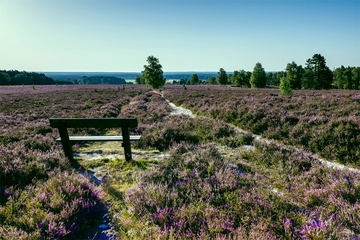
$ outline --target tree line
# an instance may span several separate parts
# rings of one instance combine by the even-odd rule
[[[8,71],[4,70],[0,70],[0,85],[46,85],[65,84],[69,84],[69,82],[67,81],[57,81],[49,77],[42,73],[30,72],[14,70],[10,70]]]
[[[204,81],[200,80],[198,74],[193,74],[190,79],[180,79],[173,84],[208,84],[233,85],[238,87],[253,88],[262,88],[272,86],[279,87],[282,94],[291,94],[294,89],[329,89],[333,88],[342,89],[360,89],[360,67],[346,67],[342,66],[331,71],[326,64],[326,59],[320,54],[315,54],[307,60],[304,67],[294,62],[288,63],[284,71],[274,72],[266,72],[259,62],[255,64],[252,72],[243,70],[236,70],[231,74],[227,74],[224,68],[220,68],[217,77],[210,77]],[[90,77],[84,76],[79,79],[74,79],[73,82],[56,80],[46,76],[42,73],[29,72],[13,70],[8,71],[4,70],[0,70],[0,85],[42,85],[65,84],[126,84],[125,79],[111,76],[92,76]],[[145,84],[151,88],[160,88],[167,82],[163,75],[162,66],[157,58],[151,55],[147,59],[148,64],[144,65],[144,69],[141,76],[136,76],[135,83],[140,84]]]
[[[305,67],[294,62],[288,63],[284,71],[276,72],[275,73],[271,72],[266,73],[260,63],[256,64],[252,72],[245,72],[244,70],[238,71],[234,71],[234,75],[230,75],[230,83],[240,87],[246,87],[259,88],[267,86],[278,86],[283,88],[286,86],[290,89],[329,89],[333,88],[344,89],[360,89],[360,67],[346,67],[342,66],[332,71],[327,67],[325,58],[320,54],[314,54],[313,57],[308,59],[305,64]],[[219,84],[224,83],[218,81]]]
[[[122,78],[110,76],[83,76],[78,79],[73,79],[73,81],[61,80],[54,80],[53,78],[49,77],[42,73],[30,72],[14,70],[10,70],[8,71],[4,70],[0,70],[0,85],[45,85],[68,84],[127,84],[126,80]]]
[[[325,57],[320,54],[315,54],[307,60],[304,67],[294,62],[288,63],[284,71],[274,72],[266,72],[259,62],[255,65],[252,72],[243,70],[235,71],[231,74],[227,74],[223,68],[220,68],[217,77],[210,77],[205,81],[200,81],[197,74],[193,74],[190,79],[184,79],[174,82],[176,84],[218,84],[223,85],[230,84],[238,87],[257,88],[263,88],[269,86],[279,87],[283,94],[291,94],[294,89],[329,89],[333,88],[344,89],[360,89],[360,67],[346,67],[342,66],[331,71],[327,65]],[[149,87],[154,88],[161,88],[165,83],[165,79],[163,75],[162,67],[157,58],[153,56],[149,56],[147,60],[148,65],[144,65],[144,69],[141,76],[137,76],[135,80],[136,84],[145,84]]]
[[[73,82],[75,84],[127,84],[126,80],[122,78],[110,76],[89,76],[91,77],[86,76],[82,76],[82,77],[78,79],[74,79]]]

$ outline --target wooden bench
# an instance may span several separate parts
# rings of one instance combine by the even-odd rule
[[[107,118],[93,118],[89,119],[83,118],[51,118],[50,121],[50,126],[54,128],[58,128],[60,134],[60,138],[56,139],[56,141],[61,141],[66,158],[67,156],[72,162],[73,158],[73,155],[71,142],[84,141],[123,141],[122,145],[124,149],[126,161],[130,161],[132,158],[130,141],[139,141],[141,137],[140,135],[129,135],[129,128],[134,128],[138,126],[137,119],[130,118],[129,119]],[[69,128],[121,128],[122,134],[121,136],[69,136],[67,129]]]

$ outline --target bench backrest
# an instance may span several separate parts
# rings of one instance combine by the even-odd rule
[[[138,123],[137,124],[137,119],[131,118],[124,119],[112,118],[53,118],[51,119],[50,120],[50,126],[54,128],[64,127],[67,128],[120,128],[118,127],[127,128],[132,128],[137,127]]]

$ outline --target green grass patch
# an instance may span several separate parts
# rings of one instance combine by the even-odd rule
[[[116,169],[121,169],[124,171],[132,171],[145,170],[150,166],[158,164],[158,160],[137,159],[130,161],[126,161],[125,159],[121,158],[117,158],[115,159],[109,163],[109,166]]]

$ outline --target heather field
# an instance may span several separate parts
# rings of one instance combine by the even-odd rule
[[[359,166],[360,162],[360,91],[350,90],[297,90],[292,97],[281,96],[278,90],[272,89],[267,90],[231,88],[211,89],[205,86],[188,86],[189,91],[179,91],[179,87],[174,87],[166,91],[169,100],[178,105],[182,105],[191,110],[197,115],[220,120],[256,134],[307,150],[318,154],[322,157],[342,163]]]
[[[35,86],[0,87],[0,239],[101,239],[93,231],[101,224],[105,214],[109,220],[103,237],[110,239],[360,239],[360,91],[334,90],[323,91],[298,90],[291,96],[282,96],[277,89],[246,89],[221,86],[183,86],[167,85],[159,93],[140,85],[109,86],[105,85]],[[99,117],[138,118],[139,126],[131,132],[142,135],[141,141],[132,144],[133,162],[125,161],[120,143],[80,143],[73,146],[76,162],[69,162],[65,157],[60,144],[54,141],[60,133],[49,126],[49,117]],[[113,134],[119,129],[83,129],[69,131],[75,135]],[[166,100],[191,111],[195,116],[174,114],[173,108]]]

